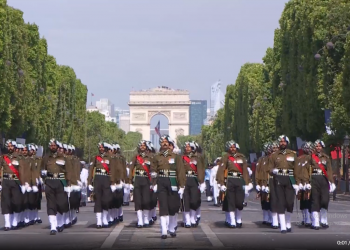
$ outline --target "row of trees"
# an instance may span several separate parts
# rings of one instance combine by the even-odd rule
[[[23,137],[28,142],[32,142],[46,146],[50,138],[54,137],[61,141],[73,144],[80,149],[81,156],[86,158],[90,155],[96,153],[97,140],[116,141],[126,150],[134,149],[141,135],[137,133],[131,133],[127,135],[114,124],[105,121],[103,115],[95,113],[86,113],[86,105],[88,89],[77,77],[73,69],[67,66],[59,65],[54,57],[48,54],[48,48],[47,41],[40,37],[38,26],[24,22],[22,12],[7,5],[6,0],[0,0],[0,124],[0,137],[11,138]]]
[[[234,85],[229,85],[226,91],[224,108],[219,112],[212,126],[203,126],[202,135],[203,146],[213,153],[213,147],[219,151],[213,156],[208,157],[209,162],[213,160],[223,148],[224,142],[230,139],[234,139],[240,144],[241,150],[244,154],[261,151],[263,143],[270,140],[276,139],[279,134],[286,134],[291,140],[291,146],[296,150],[296,137],[306,140],[315,140],[321,137],[327,144],[341,142],[346,132],[350,133],[350,2],[346,0],[291,0],[286,5],[280,19],[280,27],[275,30],[273,47],[267,49],[262,64],[256,63],[248,63],[242,66]],[[334,133],[329,136],[325,131],[325,110],[331,110],[331,121],[329,125]]]

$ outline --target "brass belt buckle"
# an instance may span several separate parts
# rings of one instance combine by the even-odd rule
[[[287,169],[283,169],[282,171],[285,175],[287,173]]]
[[[101,169],[101,172],[104,173],[107,171],[105,169]]]
[[[237,176],[237,173],[235,172],[234,171],[233,176]]]
[[[319,169],[318,168],[317,173],[321,174],[323,172],[321,171],[323,170]]]
[[[53,176],[53,178],[58,178],[58,174],[56,173],[54,173]]]

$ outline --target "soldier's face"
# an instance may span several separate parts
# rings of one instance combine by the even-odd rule
[[[173,150],[174,148],[173,144],[169,144],[169,149]]]
[[[104,146],[103,145],[99,145],[99,151],[101,154],[105,152]]]
[[[191,153],[192,150],[189,144],[187,144],[185,148],[186,153],[189,153],[187,154]]]
[[[162,149],[166,149],[165,150],[169,148],[169,143],[166,139],[162,139],[164,140],[161,142],[161,145]]]
[[[31,150],[27,153],[29,153],[29,156],[33,156],[35,154],[34,151],[35,150]]]
[[[28,152],[27,148],[25,148],[22,150],[22,154],[25,156],[29,155],[28,154]]]
[[[58,148],[56,144],[55,143],[51,143],[50,146],[51,153],[52,152],[57,152]]]
[[[141,152],[145,152],[147,147],[146,147],[145,143],[142,143],[140,146],[140,150]]]
[[[286,149],[287,145],[287,143],[285,139],[283,137],[282,139],[279,143],[280,150],[281,149]]]
[[[317,153],[320,153],[322,151],[322,147],[321,144],[318,143],[315,148]]]
[[[13,143],[9,143],[7,147],[7,149],[9,153],[13,153],[15,149],[13,145],[11,144]]]
[[[230,153],[234,153],[232,154],[236,153],[237,149],[235,145],[231,145],[230,150],[229,148]]]

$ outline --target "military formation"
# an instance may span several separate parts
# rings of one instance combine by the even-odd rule
[[[135,208],[137,229],[151,227],[157,219],[156,207],[159,208],[161,238],[176,237],[179,212],[182,212],[182,224],[184,228],[198,227],[201,217],[201,196],[208,188],[207,180],[213,188],[213,198],[216,205],[220,204],[225,214],[225,225],[229,228],[239,228],[243,226],[242,217],[245,201],[253,189],[252,172],[248,165],[246,157],[239,152],[239,144],[232,140],[226,142],[226,154],[216,159],[215,164],[209,177],[205,177],[206,165],[201,147],[194,141],[185,142],[182,149],[177,148],[174,139],[165,134],[159,138],[160,149],[158,153],[150,141],[141,140],[137,147],[137,153],[129,163],[121,153],[120,145],[116,143],[99,142],[97,146],[99,152],[93,159],[86,174],[86,182],[82,180],[81,162],[75,154],[75,146],[62,143],[52,138],[49,143],[49,153],[42,158],[36,156],[37,146],[33,144],[22,145],[12,140],[6,140],[7,153],[1,158],[2,182],[0,186],[2,190],[1,207],[5,220],[5,231],[42,222],[38,215],[41,205],[41,191],[44,185],[47,204],[47,213],[50,225],[50,234],[54,235],[75,224],[84,186],[92,192],[97,228],[105,228],[123,221],[123,205],[128,205],[131,193]],[[258,199],[260,198],[264,224],[285,233],[292,231],[291,218],[295,200],[299,200],[303,216],[303,225],[317,230],[321,227],[328,228],[327,216],[329,193],[335,190],[330,159],[323,151],[324,143],[320,140],[304,143],[302,147],[304,154],[297,157],[296,153],[288,148],[289,140],[287,136],[281,135],[278,140],[264,144],[264,155],[258,159],[255,172],[255,181]]]

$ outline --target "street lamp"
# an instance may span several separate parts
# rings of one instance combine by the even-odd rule
[[[345,135],[343,145],[344,145],[343,150],[344,161],[343,159],[345,174],[346,187],[345,192],[347,194],[349,194],[349,182],[348,163],[348,159],[346,159],[346,149],[349,145],[349,141],[350,141],[349,137],[346,133],[346,137]]]

